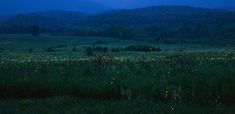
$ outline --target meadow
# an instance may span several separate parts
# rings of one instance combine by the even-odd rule
[[[0,113],[21,113],[25,114],[36,113],[42,114],[49,113],[61,114],[68,113],[98,113],[102,114],[117,113],[132,113],[149,114],[158,113],[163,114],[172,113],[199,114],[197,113],[222,114],[233,114],[235,111],[235,57],[234,44],[230,42],[227,43],[218,41],[207,43],[204,41],[196,41],[188,43],[177,43],[173,44],[165,43],[159,43],[139,41],[119,40],[112,38],[61,36],[51,36],[45,33],[39,37],[32,37],[26,34],[14,35],[0,35]]]

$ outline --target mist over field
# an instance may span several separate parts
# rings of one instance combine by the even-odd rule
[[[235,114],[235,12],[235,0],[230,0],[0,0],[0,114]]]

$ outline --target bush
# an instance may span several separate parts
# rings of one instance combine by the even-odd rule
[[[91,47],[87,47],[85,48],[86,52],[86,55],[89,56],[93,56],[93,49]]]
[[[112,48],[111,51],[114,52],[120,52],[120,48]]]
[[[31,35],[35,37],[39,36],[39,32],[40,28],[38,25],[32,25],[31,28]]]
[[[26,50],[30,53],[34,52],[33,51],[33,50],[34,49],[30,48]]]
[[[44,51],[49,52],[56,52],[56,50],[52,48],[45,48]]]
[[[146,52],[154,52],[159,51],[157,52],[161,51],[161,48],[158,48],[150,46],[138,45],[131,45],[133,46],[128,46],[123,49],[125,51],[133,51]]]
[[[107,41],[98,40],[93,43],[94,44],[105,44],[106,42]]]
[[[107,53],[108,51],[108,47],[94,46],[92,47],[84,47],[86,50],[86,55],[91,56],[95,53],[93,52],[98,52]]]
[[[56,48],[64,48],[68,46],[66,45],[60,45],[56,46]]]
[[[107,47],[95,46],[97,47],[93,47],[93,51],[98,52],[102,52],[107,53],[108,52],[108,48]]]
[[[74,52],[78,50],[74,47],[72,50]]]

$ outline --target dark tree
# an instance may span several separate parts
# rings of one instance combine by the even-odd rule
[[[109,37],[114,37],[124,40],[131,39],[135,37],[134,29],[130,27],[125,26],[111,25],[109,27],[105,28],[103,35]]]
[[[134,30],[130,28],[126,27],[121,27],[120,29],[119,38],[125,40],[134,38],[135,36],[134,31],[133,33]]]
[[[40,27],[37,25],[32,25],[31,28],[31,32],[32,36],[33,36],[37,37],[39,34]]]

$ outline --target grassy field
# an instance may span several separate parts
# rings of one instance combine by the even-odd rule
[[[83,47],[86,46],[91,46],[97,42],[98,41],[105,41],[102,43],[97,43],[96,45],[102,46],[113,47],[124,47],[130,45],[147,45],[159,47],[163,50],[162,51],[154,54],[164,53],[164,54],[168,52],[170,53],[174,53],[180,50],[183,50],[187,52],[206,52],[211,51],[215,52],[228,51],[233,51],[234,53],[234,47],[235,41],[208,41],[196,40],[194,41],[188,40],[192,43],[175,43],[171,44],[165,43],[159,43],[151,41],[145,42],[147,41],[140,41],[124,40],[124,41],[113,38],[93,37],[85,37],[63,36],[51,36],[48,34],[43,34],[39,37],[32,37],[31,35],[27,34],[1,34],[0,37],[0,52],[3,53],[7,54],[11,53],[26,54],[28,53],[27,49],[32,48],[34,51],[34,55],[40,53],[38,54],[42,54],[44,53],[43,49],[48,48],[55,48],[57,53],[53,53],[53,54],[68,55],[75,54],[71,53],[73,48],[77,48],[77,53],[76,51],[75,55],[84,55],[83,51],[84,51]],[[124,56],[128,55],[130,53],[120,53]],[[46,53],[46,55],[52,54],[51,53]],[[65,46],[61,48],[57,48],[61,46]],[[139,53],[136,55],[140,55]]]
[[[111,114],[109,113],[116,114],[171,114],[233,114],[234,110],[234,105],[216,105],[208,104],[210,105],[200,104],[184,104],[158,103],[146,100],[141,99],[131,100],[130,101],[124,100],[118,100],[113,101],[109,100],[101,100],[79,99],[71,97],[52,97],[54,98],[38,99],[26,99],[14,100],[0,101],[0,107],[1,113],[6,114]]]
[[[162,114],[173,113],[179,114],[183,113],[188,114],[233,114],[235,111],[235,69],[235,49],[232,44],[217,43],[213,44],[209,43],[166,44],[138,41],[122,41],[112,38],[105,38],[61,36],[51,36],[44,34],[39,37],[33,37],[21,34],[22,35],[0,35],[0,113],[21,113],[25,114],[38,113],[40,114],[63,113],[98,113],[102,114],[117,113],[132,113],[149,114],[158,113]],[[123,50],[129,45],[144,45],[161,48],[161,51],[151,51],[145,52],[129,51]],[[94,47],[94,45],[103,47],[107,47],[108,51],[92,52],[92,56],[88,54],[86,47]],[[118,52],[111,52],[112,48],[121,48]]]

